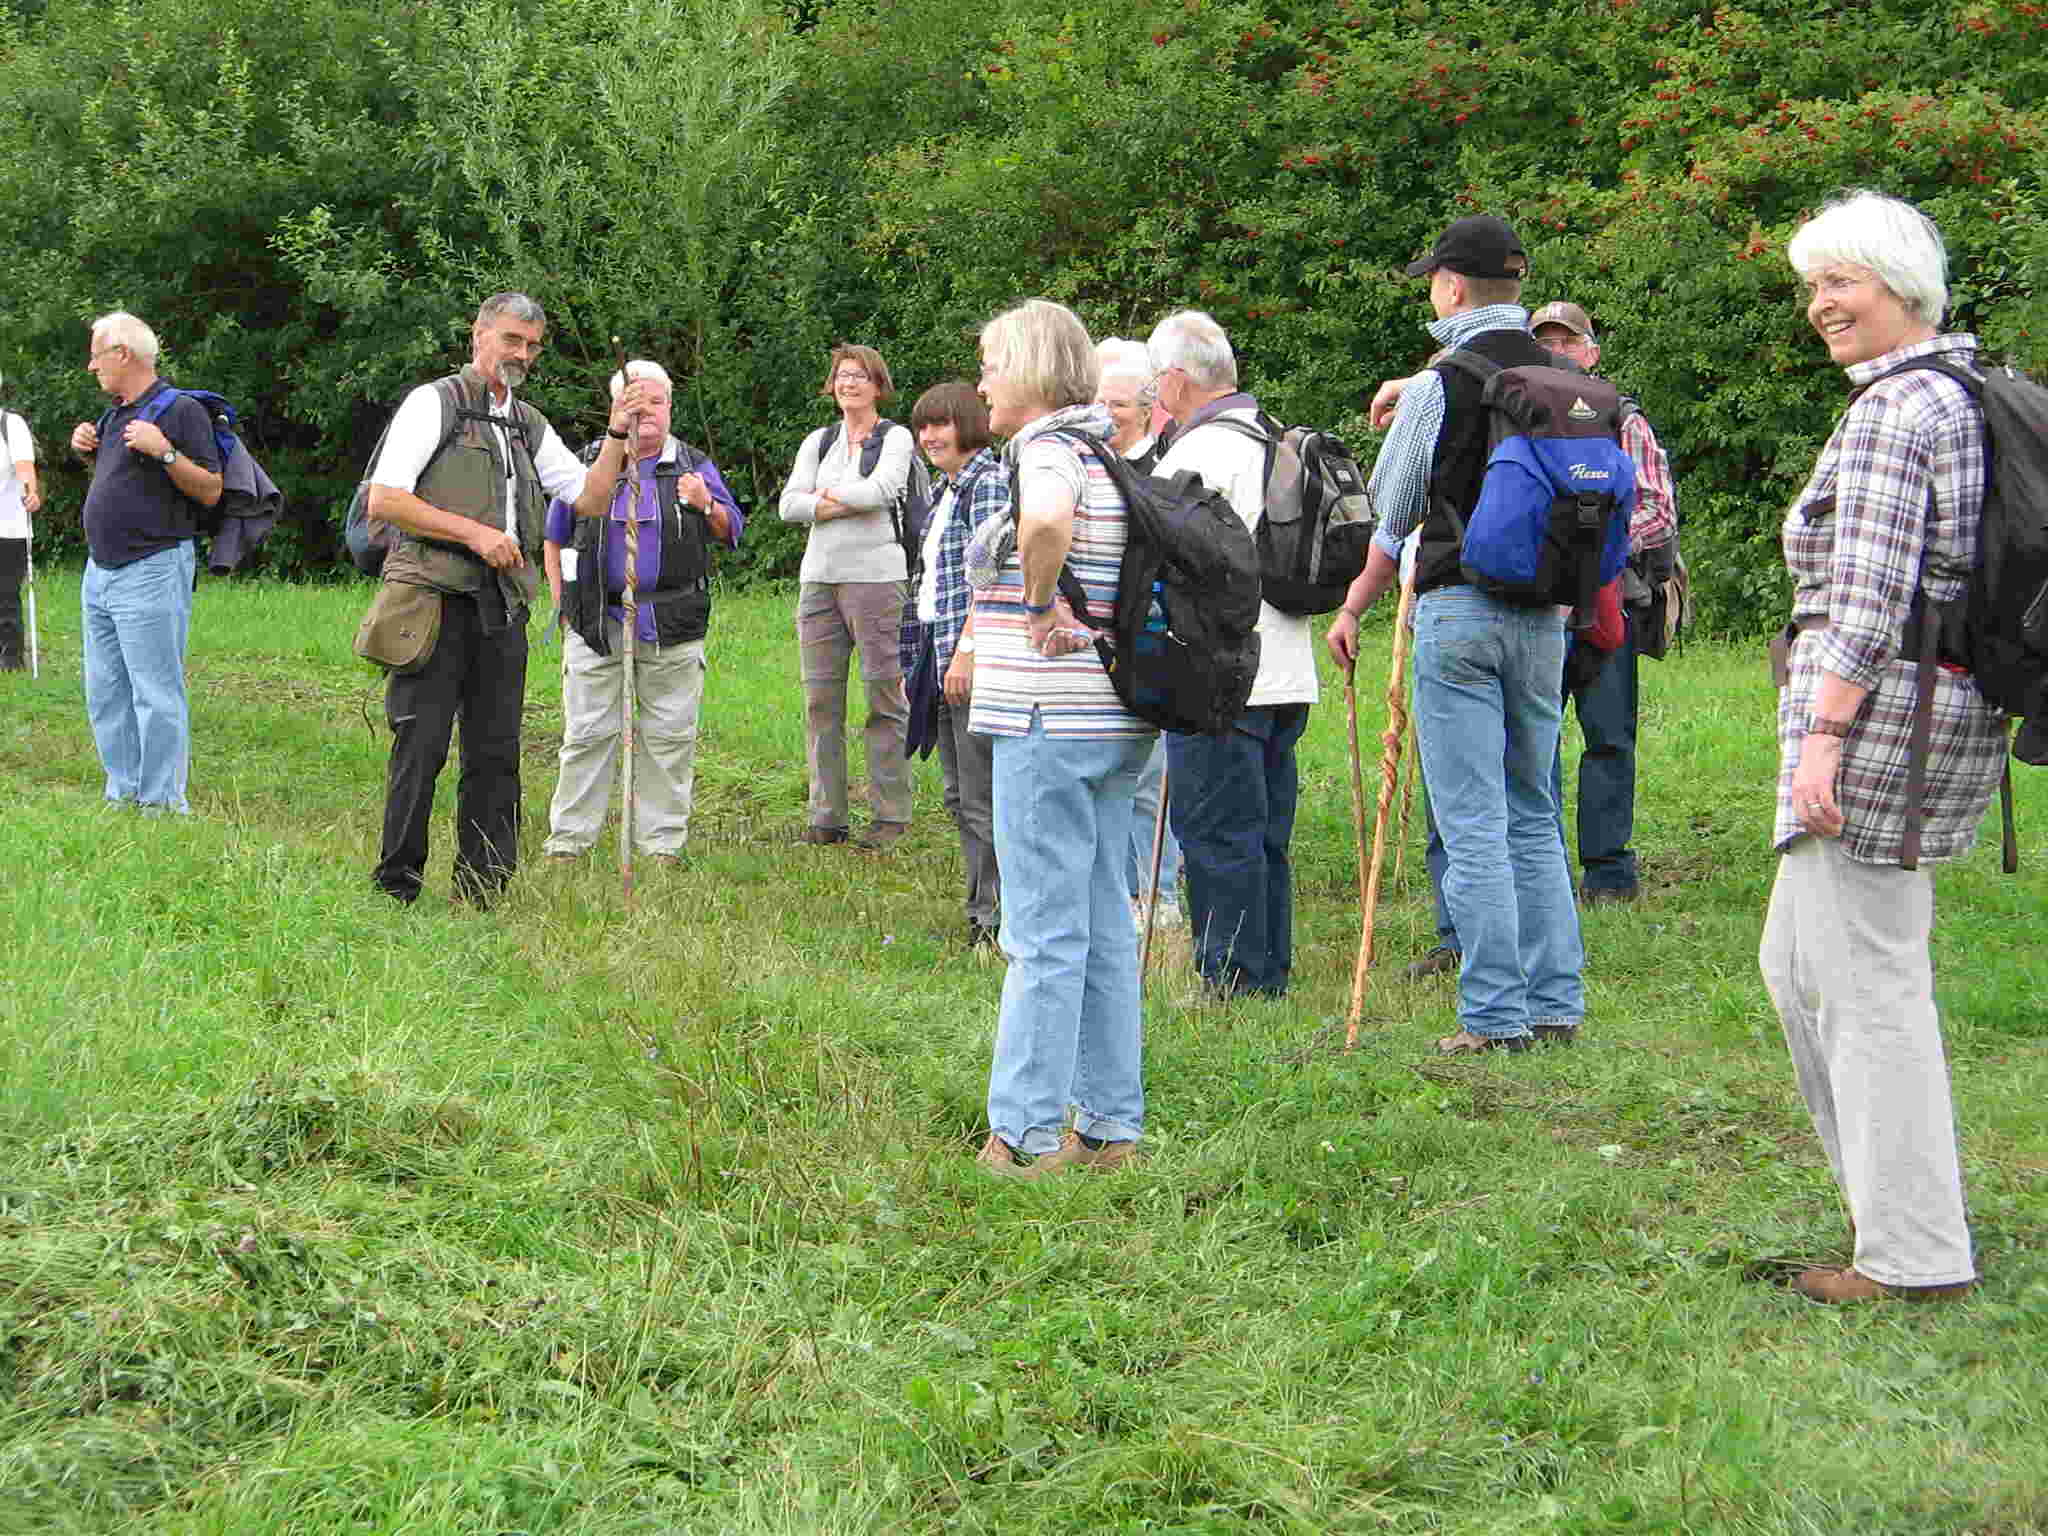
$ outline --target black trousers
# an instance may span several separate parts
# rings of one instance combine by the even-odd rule
[[[426,667],[411,675],[392,675],[387,686],[386,715],[394,737],[388,769],[381,856],[372,879],[379,889],[408,904],[419,896],[429,849],[429,830],[435,787],[459,719],[461,730],[456,815],[457,843],[454,873],[457,896],[485,906],[516,870],[520,785],[520,729],[528,654],[527,632],[523,622],[486,630],[476,598],[447,596],[438,644]]]
[[[22,609],[22,592],[29,550],[28,539],[0,539],[0,670],[19,670],[25,667],[27,651]]]

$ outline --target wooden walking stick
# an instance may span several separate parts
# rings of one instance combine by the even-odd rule
[[[626,452],[630,496],[625,524],[622,659],[621,749],[623,754],[619,845],[623,905],[630,912],[634,905],[633,844],[634,826],[634,761],[636,753],[636,676],[637,634],[638,516],[641,495],[637,434],[641,416],[635,411],[629,424]],[[611,338],[618,358],[622,392],[633,381],[620,337]]]
[[[1383,746],[1370,867],[1361,874],[1361,934],[1354,973],[1351,1007],[1347,1023],[1346,1049],[1355,1047],[1361,1021],[1365,986],[1373,955],[1374,922],[1390,812],[1397,792],[1408,716],[1403,677],[1409,634],[1409,619],[1414,597],[1414,573],[1412,567],[1402,586],[1396,618],[1387,692],[1388,725],[1381,738]],[[1351,714],[1354,817],[1362,852],[1363,791],[1357,745],[1355,685],[1346,687]]]
[[[1145,923],[1141,944],[1140,969],[1141,990],[1148,973],[1149,959],[1159,893],[1158,885],[1168,813],[1170,786],[1168,770],[1162,765],[1159,803],[1153,834],[1149,878],[1146,886]]]

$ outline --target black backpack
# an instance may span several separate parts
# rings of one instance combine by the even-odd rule
[[[1918,368],[1941,372],[1965,387],[1981,409],[1986,443],[1986,480],[1976,561],[1964,596],[1938,607],[1941,655],[1971,672],[1980,696],[1992,707],[2026,721],[2014,741],[2014,755],[2030,765],[2048,765],[2048,389],[2010,368],[1987,368],[1981,382],[1959,365],[1927,356],[1902,364],[1879,378]]]
[[[1366,479],[1349,448],[1329,433],[1304,427],[1283,428],[1261,411],[1254,424],[1222,414],[1201,425],[1226,427],[1262,445],[1266,455],[1264,511],[1255,535],[1260,561],[1263,601],[1285,614],[1310,617],[1340,608],[1350,584],[1364,568],[1376,521],[1367,496]]]
[[[914,434],[910,470],[903,493],[889,508],[894,535],[905,556],[907,576],[915,581],[922,569],[922,549],[934,500],[928,468],[916,447]],[[862,479],[874,474],[887,434],[899,425],[886,418],[880,418],[863,445],[859,468]],[[837,440],[843,424],[836,421],[823,429],[818,450],[820,461]]]
[[[378,439],[344,514],[344,538],[352,562],[360,572],[375,579],[381,577],[383,565],[399,530],[381,520],[373,522],[368,515],[370,476],[380,459],[397,410],[393,411]],[[507,418],[467,408],[462,402],[462,376],[458,373],[433,381],[441,408],[441,434],[419,473],[421,478],[457,437],[465,420],[493,422],[501,428],[509,425]],[[545,422],[538,409],[523,401],[516,408],[530,464],[539,451],[545,435]]]
[[[1193,470],[1166,477],[1141,475],[1102,439],[1070,429],[1057,429],[1102,463],[1127,505],[1127,531],[1114,610],[1105,625],[1091,615],[1085,592],[1070,569],[1063,567],[1058,586],[1079,620],[1097,632],[1096,649],[1120,701],[1136,716],[1163,729],[1182,733],[1222,735],[1243,711],[1259,670],[1260,566],[1252,536],[1223,492],[1206,488]]]

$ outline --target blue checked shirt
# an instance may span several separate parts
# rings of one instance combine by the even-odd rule
[[[965,551],[968,540],[992,516],[1011,507],[1010,477],[993,451],[985,446],[973,455],[947,487],[932,515],[945,519],[935,562],[934,608],[936,616],[931,628],[939,676],[944,677],[976,595],[965,579]]]
[[[1391,561],[1400,561],[1402,543],[1424,520],[1431,466],[1445,416],[1445,399],[1440,375],[1426,368],[1404,390],[1368,482],[1368,496],[1380,522],[1374,540]],[[1515,304],[1492,304],[1433,321],[1426,328],[1442,349],[1455,348],[1488,331],[1528,330],[1528,310]]]

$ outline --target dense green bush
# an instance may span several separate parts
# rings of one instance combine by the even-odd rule
[[[1832,191],[1866,183],[1915,199],[1941,223],[1952,251],[1955,323],[2023,362],[2043,363],[2048,10],[2030,0],[1705,9],[1671,0],[1291,5],[1158,0],[1114,6],[1015,0],[967,11],[925,0],[770,6],[759,0],[499,0],[465,9],[181,0],[98,9],[58,0],[0,13],[0,191],[13,215],[0,238],[16,280],[0,298],[0,364],[48,445],[96,405],[78,356],[86,317],[124,303],[164,331],[176,374],[250,403],[260,448],[298,505],[271,563],[310,570],[332,557],[334,513],[395,398],[463,354],[467,313],[492,288],[526,286],[551,310],[553,355],[533,391],[570,436],[594,420],[613,333],[679,372],[679,428],[711,450],[757,515],[732,575],[789,574],[801,541],[771,510],[800,433],[830,415],[816,385],[834,340],[867,340],[888,355],[904,396],[974,369],[973,332],[1000,304],[1036,292],[1070,301],[1099,332],[1141,336],[1172,307],[1202,305],[1231,329],[1249,384],[1289,419],[1352,424],[1372,383],[1427,353],[1422,290],[1398,271],[1450,216],[1484,207],[1514,218],[1533,251],[1532,301],[1569,294],[1597,317],[1612,373],[1643,402],[1672,453],[1709,624],[1753,629],[1783,607],[1774,529],[1842,401],[1842,382],[1806,329],[1783,240]],[[57,475],[51,532],[76,510],[77,477]]]

